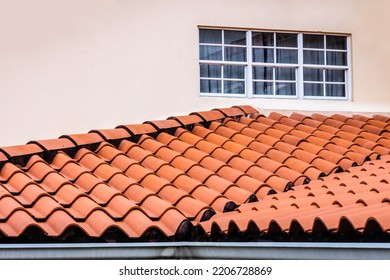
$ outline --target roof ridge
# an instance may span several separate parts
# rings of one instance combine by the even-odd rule
[[[173,129],[180,127],[184,128],[190,125],[206,121],[201,115],[210,116],[214,115],[215,110],[221,114],[221,119],[236,116],[250,115],[259,111],[248,105],[241,105],[228,108],[219,108],[208,111],[194,112],[186,116],[173,116],[169,117],[165,120],[154,120],[146,121],[141,124],[131,124],[119,125],[115,128],[101,129],[94,129],[84,133],[62,135],[57,138],[38,140],[32,140],[24,144],[18,145],[4,146],[0,147],[0,169],[5,162],[10,161],[19,165],[24,166],[33,155],[39,155],[51,161],[53,155],[48,154],[66,150],[77,150],[82,147],[86,147],[93,150],[99,146],[103,142],[108,142],[118,146],[120,141],[124,139],[130,139],[136,136],[147,134],[152,134]],[[213,117],[206,117],[207,122],[211,118]]]

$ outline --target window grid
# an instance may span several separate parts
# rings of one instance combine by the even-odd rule
[[[199,43],[200,46],[207,46],[221,47],[221,60],[209,60],[205,59],[200,61],[200,65],[216,65],[220,66],[221,70],[221,74],[219,78],[213,77],[200,77],[201,82],[214,81],[220,81],[220,92],[216,93],[217,92],[201,92],[201,95],[210,96],[221,96],[238,97],[242,97],[247,96],[247,72],[246,68],[248,59],[247,55],[245,58],[246,61],[239,61],[227,60],[227,48],[235,48],[244,49],[248,54],[248,41],[246,37],[246,45],[234,44],[230,44],[226,43],[225,32],[228,31],[237,31],[235,30],[221,30],[221,43]],[[226,77],[225,72],[225,66],[240,66],[244,67],[244,78],[232,78]],[[232,89],[228,90],[230,84],[234,84],[238,85],[242,84],[243,88],[242,93],[238,92],[232,92]]]
[[[217,65],[221,67],[221,78],[205,77],[200,76],[200,80],[216,80],[221,82],[221,92],[217,93],[205,92],[201,92],[201,96],[227,96],[231,97],[266,98],[288,98],[311,99],[324,99],[347,100],[350,98],[349,86],[350,80],[350,73],[349,69],[350,61],[350,38],[346,35],[336,35],[309,33],[287,32],[282,31],[278,32],[250,30],[237,30],[231,29],[227,30],[215,29],[222,31],[222,41],[220,44],[204,43],[199,43],[199,46],[218,46],[222,48],[222,60],[200,60],[200,64]],[[225,40],[225,31],[237,31],[246,32],[246,45],[227,44]],[[246,48],[246,61],[232,61],[226,60],[226,47],[242,48]],[[244,67],[244,78],[241,79],[225,77],[224,68],[228,65],[238,65]],[[310,51],[323,52],[323,59],[322,64],[304,63],[304,51]],[[265,33],[272,34],[273,40],[273,45],[257,45],[253,43],[253,33]],[[278,50],[289,50],[297,52],[297,59],[293,61],[295,63],[282,63],[278,62]],[[254,52],[258,49],[268,49],[273,51],[273,62],[264,62],[255,61]],[[304,47],[303,35],[313,35],[323,37],[323,47]],[[345,38],[345,49],[339,49],[327,48],[327,36]],[[291,34],[296,36],[296,46],[278,46],[277,41],[277,37],[282,35]],[[227,93],[224,88],[227,81],[242,82],[244,89],[243,93]],[[328,53],[344,53],[345,59],[345,65],[333,65],[328,62]],[[256,67],[265,67],[272,68],[272,79],[266,79],[256,78],[255,71]],[[294,80],[288,79],[278,79],[276,71],[282,68],[289,68],[294,69]],[[258,94],[255,89],[255,83],[272,83],[272,93],[262,94]],[[306,80],[304,73],[307,69],[313,69],[321,72],[321,80]],[[305,94],[305,88],[309,85],[320,85],[322,92],[311,95]],[[338,79],[342,76],[338,70],[343,71],[343,80],[337,80],[330,81],[326,79],[328,70],[338,73]],[[291,95],[277,95],[277,87],[289,87]],[[332,96],[326,93],[331,92],[341,92],[344,96]],[[199,30],[210,30],[210,28],[202,28]],[[335,58],[336,64],[341,62]]]
[[[345,35],[346,43],[345,49],[328,48],[328,43],[327,41],[328,37],[333,35],[320,34],[316,34],[313,36],[322,37],[323,41],[323,47],[305,47],[303,38],[301,41],[302,45],[302,53],[306,51],[317,52],[321,52],[323,55],[323,59],[322,63],[306,63],[303,61],[303,88],[301,92],[303,93],[303,98],[308,99],[340,99],[344,100],[349,97],[348,88],[348,69],[349,61],[348,54],[349,46],[348,37]],[[328,58],[329,53],[341,53],[345,54],[346,61],[345,65],[334,65],[329,63]],[[305,80],[304,72],[311,69],[319,71],[322,76],[320,80],[313,81],[309,80]],[[343,81],[331,81],[327,80],[327,71],[343,71]],[[314,96],[305,93],[305,86],[315,86],[320,86],[321,93],[323,94]],[[330,96],[329,94],[332,90],[328,90],[333,86],[343,86],[339,89],[341,89],[345,96]],[[310,36],[311,34],[300,34],[301,38],[306,35]],[[304,53],[302,56],[303,60],[304,60],[305,56]]]
[[[291,33],[285,32],[281,33],[273,32],[262,32],[248,31],[251,35],[251,41],[253,41],[257,33],[272,35],[272,44],[263,46],[253,45],[252,48],[252,53],[254,53],[258,50],[267,50],[272,51],[272,61],[256,61],[256,59],[253,59],[252,64],[252,69],[249,71],[255,72],[259,68],[265,67],[267,69],[272,69],[272,79],[258,79],[254,77],[252,80],[252,97],[265,97],[292,98],[296,98],[298,90],[297,85],[297,75],[298,61],[295,63],[283,62],[285,63],[279,62],[278,51],[284,51],[282,50],[292,51],[296,52],[298,57],[298,53],[299,47],[297,42],[295,46],[282,46],[278,45],[278,34],[282,34],[286,35],[289,34],[297,36],[298,33]],[[294,69],[294,80],[288,79],[278,79],[277,74],[278,69]],[[267,83],[272,86],[270,92],[264,91],[261,93],[255,91],[256,86],[263,83]],[[292,90],[293,95],[282,95],[278,94],[278,90],[281,86],[282,89],[284,84],[284,88],[285,87],[290,85]],[[296,36],[296,41],[298,39]]]

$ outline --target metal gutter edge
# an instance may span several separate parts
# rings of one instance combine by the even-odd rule
[[[338,259],[357,260],[362,259],[367,260],[372,259],[379,260],[390,259],[390,243],[384,243],[277,243],[273,242],[261,243],[224,243],[174,242],[172,243],[114,243],[62,244],[0,244],[0,259],[47,259],[51,260],[60,259],[172,259],[266,259],[270,260],[274,259],[279,260],[293,259],[297,260],[324,259]]]

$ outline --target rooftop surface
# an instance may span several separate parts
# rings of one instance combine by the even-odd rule
[[[389,209],[390,177],[390,118],[382,115],[363,116],[359,115],[348,116],[337,114],[327,116],[319,114],[305,115],[297,113],[286,116],[275,112],[266,116],[251,106],[234,106],[180,116],[171,117],[166,120],[148,121],[142,124],[121,125],[114,129],[93,130],[86,134],[66,135],[50,140],[32,141],[25,145],[0,148],[0,243],[75,243],[169,241],[287,241],[378,242],[389,241],[390,219]]]

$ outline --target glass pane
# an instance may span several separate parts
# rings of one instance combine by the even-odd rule
[[[283,47],[297,47],[297,34],[285,33],[276,33],[276,46]]]
[[[276,51],[277,63],[282,63],[297,64],[298,62],[298,51],[296,50],[277,49]]]
[[[327,65],[342,65],[346,66],[347,64],[347,53],[345,52],[332,52],[328,51],[326,55],[327,55]]]
[[[246,48],[244,47],[225,47],[225,60],[228,61],[238,61],[245,62],[246,60]]]
[[[295,81],[295,72],[296,74],[295,68],[276,68],[276,80],[280,80]]]
[[[224,83],[224,93],[239,94],[244,94],[245,92],[245,82],[243,81],[229,81],[225,80]]]
[[[327,49],[334,49],[343,50],[347,50],[347,37],[345,36],[335,36],[327,35],[326,38],[326,43]]]
[[[200,29],[199,32],[199,39],[200,43],[207,43],[218,44],[222,44],[222,30],[204,29]]]
[[[276,82],[276,90],[275,94],[278,95],[286,95],[290,96],[292,95],[296,95],[296,83],[282,83],[278,82],[277,84]]]
[[[224,67],[223,65],[224,77],[225,78],[232,78],[241,79],[245,79],[245,67],[243,66],[239,66],[225,65]]]
[[[311,83],[304,83],[304,96],[324,96],[324,89],[323,84]]]
[[[324,65],[324,52],[322,51],[312,51],[304,50],[303,53],[303,60],[304,64],[309,64]]]
[[[254,82],[253,85],[253,94],[264,95],[273,95],[273,83],[271,82]]]
[[[253,32],[252,35],[252,45],[255,46],[274,46],[274,33],[264,32]]]
[[[346,96],[345,89],[345,85],[343,84],[327,84],[326,87],[326,96],[337,97],[344,97]]]
[[[314,69],[304,68],[303,73],[304,77],[304,81],[323,81],[323,70],[321,69]]]
[[[217,78],[221,78],[221,65],[202,64],[200,64],[200,77],[208,77]]]
[[[244,31],[224,31],[224,42],[225,44],[238,45],[246,45],[246,32]]]
[[[273,80],[273,68],[271,67],[253,67],[253,79],[260,80]]]
[[[253,51],[253,61],[256,62],[273,63],[274,61],[274,54],[273,49],[266,49],[258,48],[254,48]]]
[[[345,71],[343,70],[326,70],[326,81],[329,82],[345,82]]]
[[[202,60],[215,60],[222,61],[222,47],[216,46],[200,46],[199,51],[199,59]]]
[[[303,47],[306,48],[312,48],[323,49],[324,47],[324,37],[325,36],[321,35],[303,34]]]
[[[203,93],[221,93],[221,81],[219,80],[213,80],[201,79],[200,82],[200,91]]]

